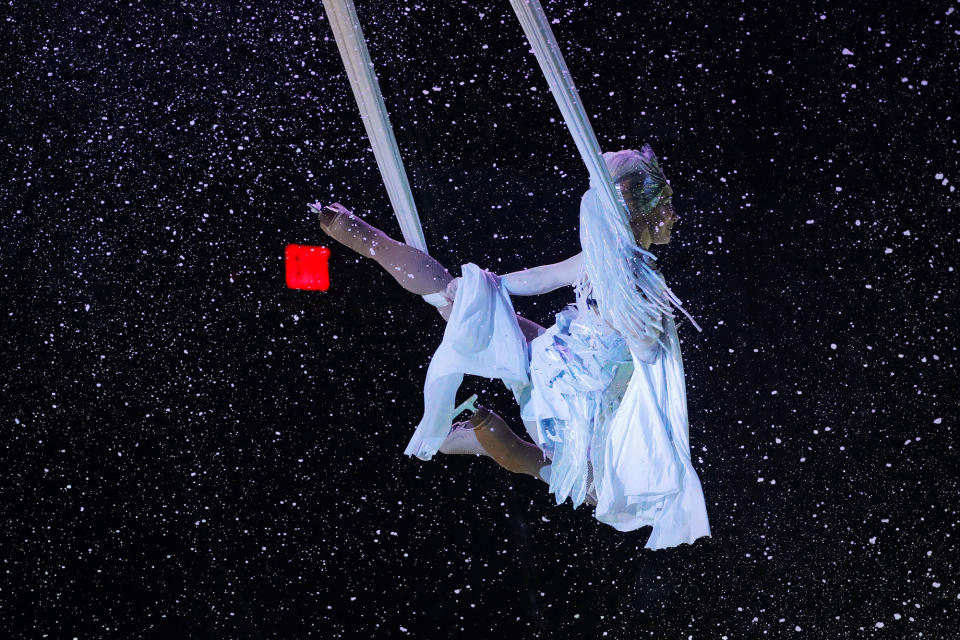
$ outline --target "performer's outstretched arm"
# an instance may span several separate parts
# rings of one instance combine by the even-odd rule
[[[501,283],[511,295],[522,296],[538,295],[552,291],[563,286],[573,285],[578,278],[582,260],[582,253],[578,253],[570,258],[557,263],[535,267],[530,269],[514,272],[502,276]]]
[[[563,261],[556,263],[510,273],[501,277],[501,284],[511,296],[529,296],[547,293],[561,287],[574,285],[579,276],[582,260],[582,252]],[[460,278],[453,278],[443,294],[452,301],[456,294]]]

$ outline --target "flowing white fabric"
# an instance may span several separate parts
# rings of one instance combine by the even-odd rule
[[[582,310],[573,304],[557,315],[557,322],[530,343],[530,368],[531,390],[520,412],[526,423],[537,425],[529,434],[552,461],[549,487],[559,505],[569,497],[576,508],[591,489],[598,503],[593,517],[623,532],[652,524],[653,529],[646,548],[657,549],[694,541],[711,534],[701,485],[690,459],[684,374],[673,316],[662,314],[657,337],[649,342],[642,353],[631,353],[625,340],[602,321],[593,307]]]
[[[653,529],[645,547],[657,549],[693,542],[698,538],[711,535],[701,483],[691,463],[684,373],[674,321],[668,314],[664,319],[664,334],[659,353],[652,363],[633,357],[634,373],[617,410],[606,430],[602,450],[594,453],[603,458],[602,469],[595,480],[598,503],[594,517],[623,532],[652,524]]]
[[[466,373],[501,380],[511,389],[519,389],[529,384],[527,352],[527,344],[519,325],[508,293],[501,287],[499,276],[483,270],[472,262],[462,266],[462,276],[442,340],[429,365],[424,386],[424,415],[404,452],[427,461],[436,453],[450,431],[456,393]]]
[[[352,0],[323,0],[323,4],[335,38],[357,104],[392,206],[399,222],[405,243],[427,253],[427,249],[422,229],[407,177],[373,66]]]

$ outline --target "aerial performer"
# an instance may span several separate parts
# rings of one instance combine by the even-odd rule
[[[426,252],[420,227],[400,215],[413,207],[392,134],[370,64],[350,63],[351,51],[362,63],[367,54],[350,0],[325,0],[325,5],[406,242],[393,239],[339,203],[311,203],[323,233],[361,255],[373,259],[405,289],[426,299],[446,321],[443,339],[430,362],[424,385],[424,415],[404,453],[428,461],[435,453],[484,455],[509,471],[544,480],[559,505],[569,497],[575,507],[585,503],[594,507],[594,518],[623,532],[653,526],[646,548],[658,549],[691,542],[711,534],[702,489],[690,457],[685,379],[673,310],[685,312],[657,269],[651,246],[668,244],[676,220],[671,188],[651,147],[601,153],[540,5],[534,0],[511,0],[590,173],[590,186],[581,199],[579,238],[582,251],[563,261],[497,276],[469,262],[457,278]],[[454,408],[456,394],[465,373],[502,380],[515,397],[530,442],[516,436],[502,417],[470,400]],[[565,286],[574,287],[574,303],[557,313],[548,329],[515,313],[510,297],[543,294]],[[465,407],[474,410],[468,421],[452,422]]]

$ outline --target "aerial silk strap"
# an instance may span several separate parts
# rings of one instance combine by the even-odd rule
[[[323,0],[324,9],[332,28],[357,104],[392,206],[399,222],[405,243],[427,253],[426,243],[403,163],[359,22],[355,8],[352,0]]]
[[[662,278],[645,260],[656,258],[635,244],[625,204],[617,192],[604,160],[595,134],[546,16],[538,0],[510,0],[580,154],[589,172],[591,187],[581,204],[581,244],[584,250],[584,264],[605,319],[629,340],[641,340],[645,332],[643,325],[644,309],[651,310],[651,302],[662,299],[664,312],[672,305],[679,309],[700,329],[666,285]],[[645,296],[621,295],[623,291],[634,291],[639,288]],[[637,343],[630,348],[642,350]]]
[[[602,156],[598,141],[584,108],[573,80],[539,0],[511,0],[511,4],[518,18],[557,103],[578,150],[589,172],[591,183],[598,186],[599,196],[607,211],[620,211],[624,227],[629,226],[629,217],[615,191],[614,184]]]

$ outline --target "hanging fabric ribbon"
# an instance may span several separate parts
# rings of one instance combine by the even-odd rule
[[[595,134],[546,16],[538,0],[511,0],[511,4],[518,18],[590,176],[590,188],[581,201],[580,234],[588,286],[578,286],[578,302],[590,292],[596,298],[602,318],[624,336],[635,354],[644,350],[642,345],[648,332],[647,319],[658,317],[661,311],[668,312],[671,304],[679,309],[693,321],[653,267],[655,256],[637,245],[630,223],[629,214],[608,170]]]
[[[405,243],[427,253],[426,243],[403,163],[355,9],[352,0],[323,0],[324,9],[331,25],[338,48],[369,139],[392,206],[399,222]]]
[[[511,4],[518,18],[551,90],[578,150],[588,170],[591,182],[598,186],[599,196],[609,211],[620,211],[624,229],[629,230],[628,214],[617,193],[605,163],[594,131],[580,99],[577,89],[542,8],[538,0],[511,0]]]

